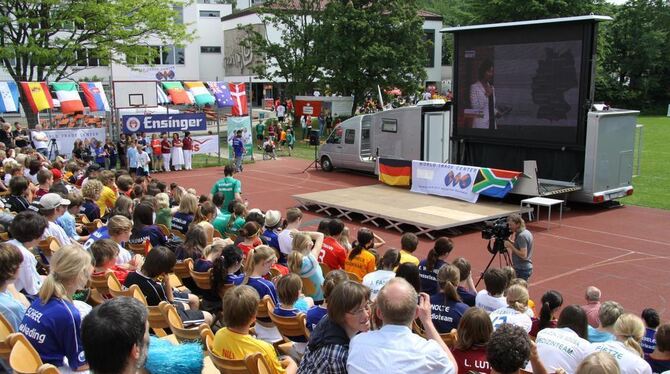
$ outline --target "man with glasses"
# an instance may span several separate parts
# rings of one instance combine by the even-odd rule
[[[348,374],[365,373],[382,373],[393,367],[393,372],[414,373],[456,373],[456,364],[453,356],[435,328],[431,319],[431,307],[428,295],[424,293],[418,294],[406,280],[397,277],[392,279],[382,288],[377,297],[378,307],[376,311],[377,316],[383,321],[383,327],[379,330],[359,334],[351,339],[347,364]],[[413,321],[417,316],[423,325],[428,339],[423,338],[413,333],[411,329]]]

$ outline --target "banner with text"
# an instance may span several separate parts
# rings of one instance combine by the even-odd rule
[[[412,161],[412,184],[411,191],[425,194],[429,194],[450,197],[474,203],[477,201],[479,194],[473,191],[473,185],[480,168],[471,166],[420,161]]]
[[[242,131],[242,138],[245,145],[246,152],[245,157],[252,157],[253,149],[253,144],[251,126],[251,122],[250,117],[246,116],[244,117],[229,117],[227,120],[227,139],[229,152],[228,152],[230,160],[234,158],[233,153],[232,141],[237,131],[240,130]]]
[[[192,154],[218,154],[219,150],[219,135],[207,135],[205,136],[193,136],[193,147]]]
[[[196,131],[203,131],[207,129],[206,117],[204,113],[181,113],[179,114],[162,114],[140,115],[126,115],[122,116],[122,126],[124,133],[129,134],[140,132],[152,133],[153,132],[173,132]]]
[[[106,128],[84,128],[80,129],[76,128],[77,129],[61,130],[47,130],[43,131],[49,139],[56,139],[56,143],[58,147],[58,154],[66,156],[66,158],[70,158],[73,148],[75,139],[87,140],[86,139],[90,140],[94,139],[99,140],[104,142],[106,138]]]

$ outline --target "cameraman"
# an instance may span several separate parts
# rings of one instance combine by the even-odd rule
[[[509,239],[505,241],[505,248],[511,252],[513,266],[517,277],[528,281],[532,273],[533,268],[532,259],[533,237],[530,231],[526,229],[524,221],[520,214],[514,214],[510,215],[507,219],[509,229],[513,232],[513,236]]]

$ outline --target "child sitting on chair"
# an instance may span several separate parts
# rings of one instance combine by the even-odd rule
[[[94,276],[100,276],[104,275],[108,272],[113,272],[122,285],[124,283],[128,274],[128,270],[120,267],[116,264],[119,253],[118,245],[112,239],[102,239],[95,242],[91,245],[90,250],[94,260],[94,270],[92,274]],[[108,295],[102,295],[103,297],[108,298]]]

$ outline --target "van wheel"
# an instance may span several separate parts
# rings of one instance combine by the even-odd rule
[[[324,171],[329,172],[333,170],[333,166],[331,160],[327,157],[322,157],[322,158],[320,162],[321,167]]]

